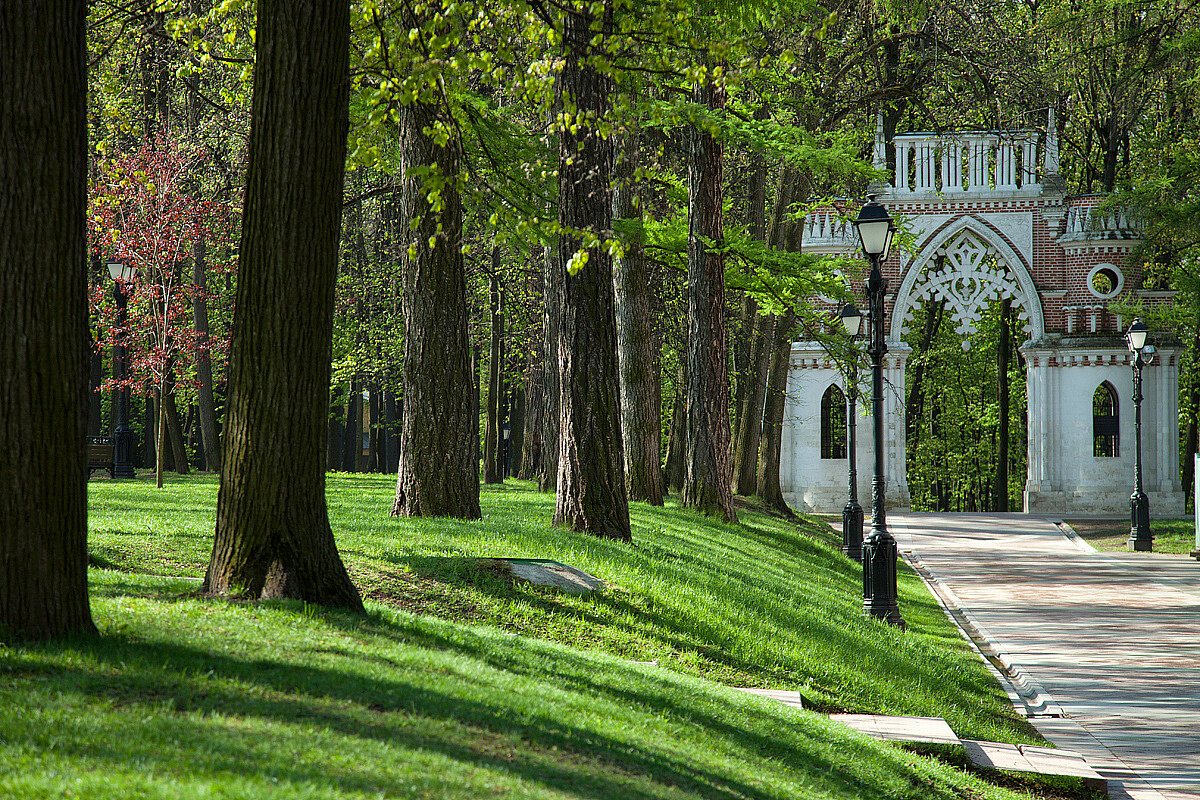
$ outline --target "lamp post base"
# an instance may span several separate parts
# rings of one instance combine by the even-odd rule
[[[113,478],[118,479],[127,479],[135,477],[135,471],[131,458],[133,451],[135,435],[133,430],[118,428],[114,434],[114,459]]]
[[[898,549],[895,540],[885,529],[875,529],[863,544],[864,612],[868,615],[904,630],[905,624],[898,607],[897,572]]]
[[[1153,552],[1153,535],[1150,530],[1149,520],[1148,497],[1143,493],[1135,492],[1131,497],[1131,527],[1130,534],[1127,544],[1129,550],[1137,552]]]
[[[851,501],[844,507],[842,520],[843,530],[843,542],[840,551],[849,558],[861,562],[863,557],[862,552],[864,517],[864,511],[858,503]]]

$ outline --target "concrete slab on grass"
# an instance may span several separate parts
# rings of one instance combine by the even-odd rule
[[[871,715],[832,714],[829,719],[841,722],[861,732],[878,739],[890,741],[959,745],[960,740],[946,722],[940,718]]]
[[[1018,745],[970,740],[962,740],[969,761],[979,767],[1051,775],[1057,775],[1081,778],[1086,786],[1108,793],[1107,781],[1091,767],[1083,756],[1070,751],[1027,745]]]
[[[786,705],[798,708],[804,708],[803,700],[799,691],[789,690],[776,690],[742,687],[734,687],[740,691],[776,700]]]

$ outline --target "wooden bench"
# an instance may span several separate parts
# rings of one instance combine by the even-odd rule
[[[88,478],[97,469],[108,470],[110,477],[115,477],[115,467],[114,463],[115,453],[115,444],[112,439],[105,437],[88,437]]]

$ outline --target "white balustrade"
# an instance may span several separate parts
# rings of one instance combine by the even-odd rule
[[[1014,131],[1010,132],[974,132],[940,135],[929,133],[911,133],[895,136],[895,177],[892,187],[900,194],[951,193],[965,191],[971,193],[1033,191],[1040,189],[1037,166],[1038,140],[1036,131]],[[963,151],[966,151],[966,176],[963,180]]]

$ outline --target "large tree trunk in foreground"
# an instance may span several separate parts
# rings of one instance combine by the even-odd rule
[[[622,432],[625,457],[626,481],[629,499],[646,501],[653,505],[663,505],[663,479],[661,463],[661,396],[655,335],[651,314],[650,276],[640,231],[627,243],[625,252],[614,264],[614,285],[620,378]],[[641,212],[634,180],[639,161],[638,132],[636,128],[624,134],[623,153],[618,163],[617,185],[614,191],[614,216],[641,222]]]
[[[260,0],[247,182],[229,373],[228,420],[213,550],[203,586],[205,593],[256,598],[289,597],[319,604],[363,611],[362,599],[343,566],[330,527],[325,499],[324,438],[330,376],[333,297],[337,268],[347,127],[349,6],[338,0]]]
[[[87,528],[86,455],[89,337],[87,305],[85,67],[85,3],[10,0],[0,5],[0,316],[0,363],[5,371],[0,386],[0,635],[32,640],[94,631],[87,594]]]
[[[416,102],[401,111],[401,139],[405,162],[402,219],[415,220],[416,228],[401,227],[411,242],[399,248],[403,264],[403,308],[405,324],[400,462],[393,516],[439,516],[480,519],[479,440],[468,326],[469,312],[466,296],[466,276],[461,248],[462,212],[456,180],[459,175],[460,142],[453,137],[440,147],[427,130],[437,119],[437,108]],[[452,179],[442,188],[440,209],[431,209],[418,169],[435,165],[438,175]]]
[[[722,213],[723,195],[722,145],[713,135],[695,126],[690,131],[688,267],[688,417],[683,504],[709,515],[716,515],[731,523],[738,519],[732,503],[728,364],[727,360],[724,258],[718,249],[724,246]],[[724,89],[709,80],[696,87],[696,101],[712,109],[724,107]]]
[[[577,10],[567,13],[564,33],[565,61],[561,75],[564,106],[578,109],[579,124],[561,129],[559,187],[560,255],[564,270],[561,274],[561,315],[558,348],[561,380],[560,405],[559,466],[554,523],[606,538],[631,540],[620,423],[619,375],[613,297],[611,256],[603,246],[586,249],[586,260],[573,276],[564,267],[583,246],[578,230],[606,231],[611,228],[611,193],[612,143],[592,126],[608,114],[609,83],[587,58],[592,37],[590,12]]]

